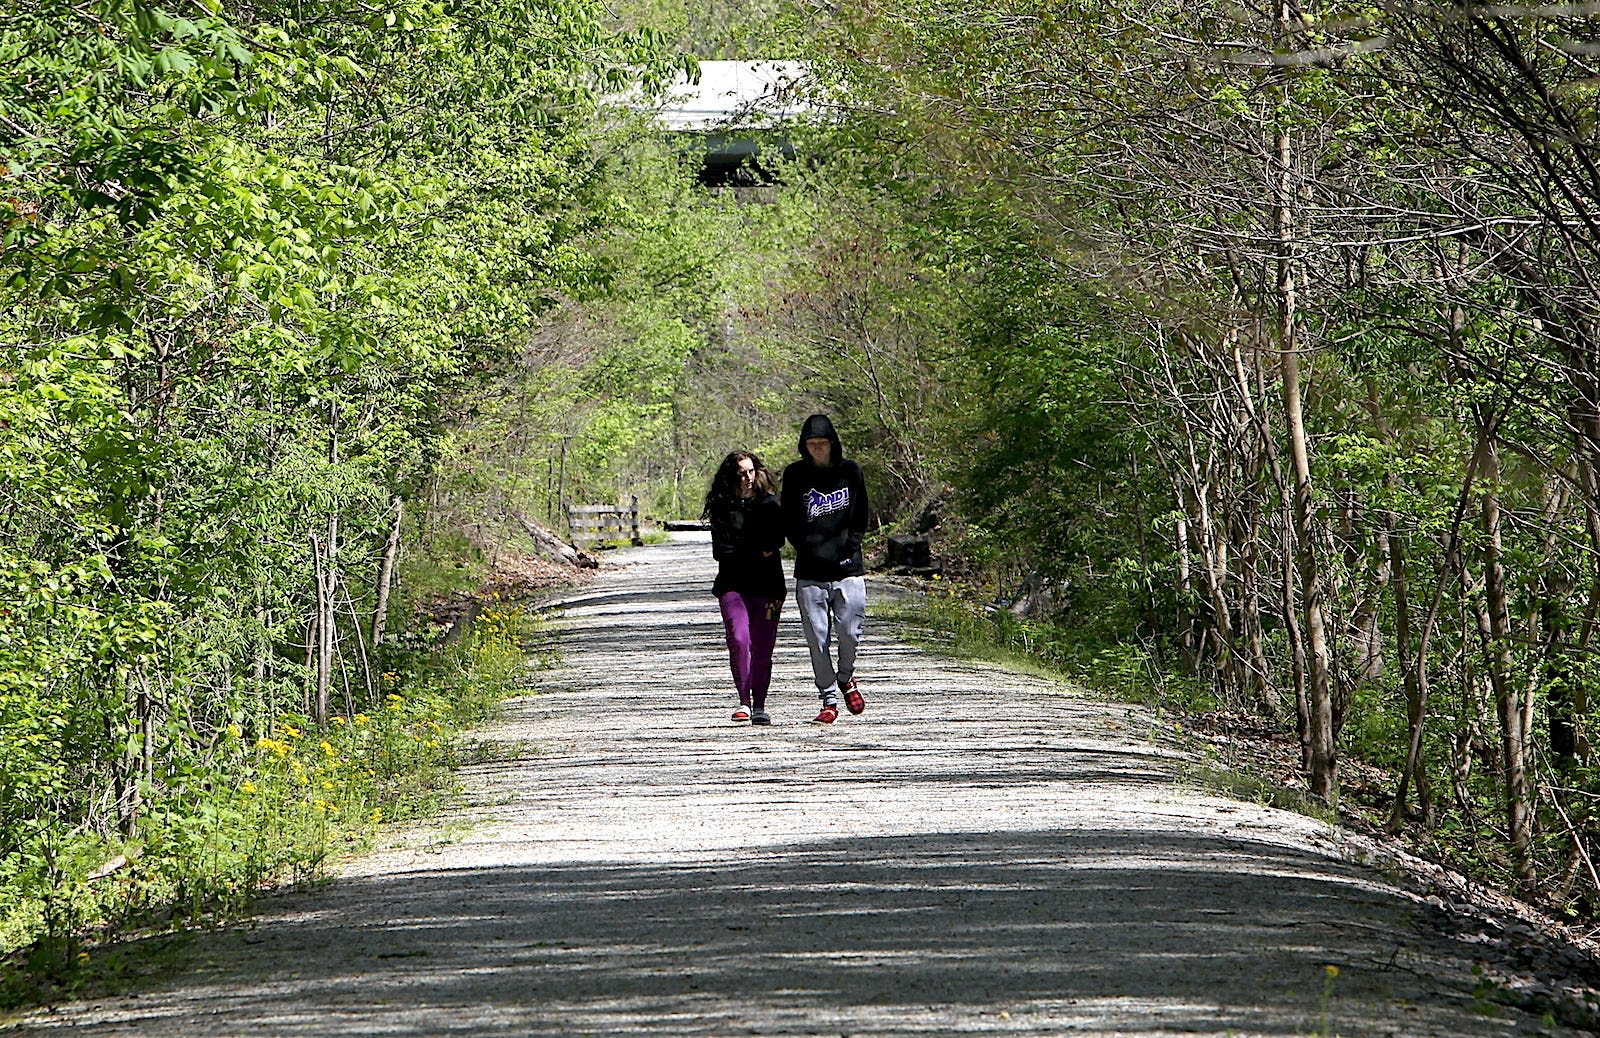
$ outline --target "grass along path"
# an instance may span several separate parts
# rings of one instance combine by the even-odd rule
[[[1180,781],[1183,755],[1152,736],[1150,715],[993,666],[951,660],[908,645],[871,619],[860,669],[869,709],[830,728],[813,727],[809,668],[792,606],[780,632],[771,729],[734,725],[705,535],[683,534],[670,543],[619,553],[597,581],[569,598],[552,630],[565,663],[483,735],[499,747],[492,762],[465,771],[466,801],[450,816],[397,837],[319,889],[268,899],[256,926],[196,937],[188,970],[134,994],[72,1003],[25,1019],[22,1034],[283,1036],[386,1035],[941,1035],[1487,1036],[1579,1033],[1509,1004],[1472,969],[1492,941],[1478,916],[1450,912],[1413,877],[1356,863],[1365,845],[1311,819],[1210,794]]]

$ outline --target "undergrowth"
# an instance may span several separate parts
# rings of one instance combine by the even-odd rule
[[[949,653],[992,661],[1072,683],[1090,694],[1150,706],[1162,724],[1162,736],[1178,740],[1196,755],[1183,774],[1187,779],[1222,794],[1384,836],[1402,758],[1395,750],[1405,720],[1397,694],[1374,686],[1359,694],[1382,702],[1362,703],[1363,723],[1346,728],[1341,739],[1341,799],[1337,813],[1307,791],[1291,715],[1276,720],[1221,706],[1203,681],[1170,672],[1150,649],[1137,643],[1117,644],[1089,628],[1078,630],[1048,619],[1022,618],[952,582],[934,580],[905,602],[875,608],[875,614],[902,627],[910,637]],[[1454,788],[1435,789],[1436,810],[1429,824],[1410,824],[1400,835],[1411,852],[1497,890],[1518,893],[1568,923],[1592,926],[1600,912],[1580,894],[1583,861],[1574,864],[1567,856],[1573,830],[1593,823],[1585,802],[1571,805],[1538,832],[1539,870],[1546,876],[1569,876],[1530,891],[1518,884],[1503,842],[1492,838],[1486,822],[1499,814],[1498,776],[1491,760]],[[1430,744],[1429,759],[1446,760],[1451,749]]]
[[[0,1009],[47,1002],[113,983],[126,967],[118,945],[241,919],[258,893],[269,887],[312,880],[332,861],[365,847],[383,824],[431,814],[454,788],[452,773],[471,749],[463,734],[492,715],[498,703],[517,691],[529,668],[527,645],[536,618],[519,606],[494,604],[480,615],[452,646],[416,646],[396,652],[380,678],[379,700],[367,709],[333,716],[322,726],[300,716],[280,715],[269,731],[249,732],[230,724],[202,763],[157,791],[134,836],[116,839],[69,831],[54,838],[41,862],[13,863],[0,880]]]
[[[912,600],[875,608],[876,615],[904,626],[912,636],[955,655],[992,660],[1035,673],[1071,679],[1090,691],[1120,700],[1191,713],[1213,708],[1216,703],[1205,683],[1170,672],[1149,647],[1136,643],[1109,642],[1065,625],[1029,617],[1019,617],[1002,604],[977,601],[969,590],[936,578]]]

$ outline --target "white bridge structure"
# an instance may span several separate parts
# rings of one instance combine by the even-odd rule
[[[760,179],[760,155],[793,156],[794,147],[778,130],[786,122],[816,115],[817,109],[806,95],[808,65],[802,61],[752,60],[700,61],[698,82],[683,81],[668,90],[653,112],[658,124],[671,133],[700,137],[705,149],[701,177],[705,183],[719,184]]]

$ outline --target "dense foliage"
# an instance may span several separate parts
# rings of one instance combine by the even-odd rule
[[[852,132],[878,164],[906,273],[860,273],[851,292],[913,282],[912,297],[955,301],[934,321],[950,348],[914,374],[956,402],[931,429],[949,449],[930,453],[929,483],[950,483],[968,555],[984,561],[1012,608],[1001,613],[1064,659],[1202,681],[1214,708],[1262,717],[1299,736],[1309,789],[1331,805],[1340,797],[1340,757],[1353,750],[1394,770],[1388,825],[1472,854],[1524,887],[1592,913],[1597,890],[1591,646],[1600,596],[1595,260],[1600,194],[1594,19],[1572,11],[1477,5],[1184,7],[1015,0],[997,5],[889,0],[835,11],[819,53],[857,112]]]
[[[423,668],[385,626],[401,536],[454,444],[450,434],[479,388],[519,361],[544,312],[604,279],[600,260],[578,244],[613,217],[594,118],[600,96],[672,75],[655,33],[616,31],[602,3],[578,0],[521,7],[457,0],[365,8],[335,3],[200,3],[180,10],[145,0],[24,0],[0,13],[0,343],[0,899],[7,921],[0,948],[73,925],[60,908],[121,847],[145,877],[196,867],[195,833],[217,829],[217,812],[285,755],[286,733],[410,709],[397,696]],[[330,727],[329,760],[348,756]]]
[[[74,928],[87,877],[120,859],[159,897],[181,888],[252,790],[378,782],[402,745],[424,748],[475,670],[507,677],[503,615],[442,658],[408,619],[431,588],[465,586],[525,519],[560,525],[562,504],[637,496],[650,512],[690,514],[722,452],[741,446],[787,461],[801,416],[827,409],[866,468],[883,525],[939,530],[951,575],[983,589],[1003,634],[1102,681],[1273,725],[1299,739],[1308,790],[1338,804],[1342,757],[1355,751],[1396,776],[1386,822],[1588,915],[1600,894],[1590,650],[1600,612],[1600,412],[1595,20],[1564,10],[1404,3],[1383,8],[890,0],[840,6],[760,0],[506,5],[487,0],[162,6],[142,0],[25,0],[0,14],[0,683],[0,948]],[[605,100],[648,93],[685,69],[673,49],[706,57],[809,57],[826,118],[769,132],[797,147],[775,183],[707,188],[693,150]],[[306,817],[369,811],[370,796],[343,793]]]

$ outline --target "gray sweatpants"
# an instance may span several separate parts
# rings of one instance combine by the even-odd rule
[[[829,582],[797,580],[795,594],[801,622],[811,659],[815,683],[825,704],[836,705],[841,683],[853,677],[857,648],[862,636],[866,606],[865,577],[856,576]],[[837,667],[831,658],[829,642],[835,635],[838,643]]]

